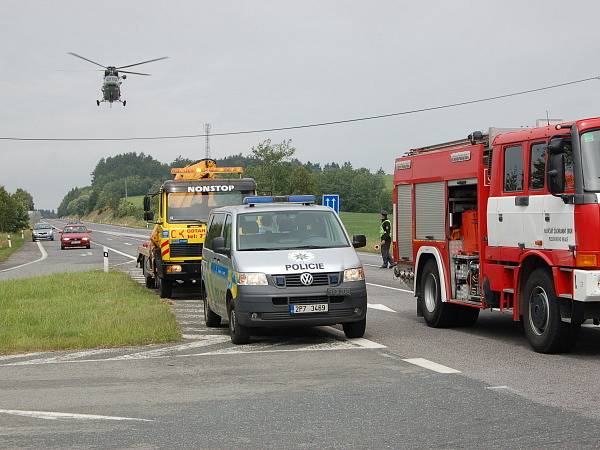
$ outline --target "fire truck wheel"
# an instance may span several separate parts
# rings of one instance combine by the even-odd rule
[[[421,277],[421,286],[419,298],[422,314],[428,326],[436,328],[451,326],[455,323],[455,308],[450,304],[442,302],[441,298],[440,277],[435,259],[430,259],[425,265]]]
[[[167,298],[171,297],[172,293],[172,289],[173,285],[170,281],[164,280],[164,278],[158,277],[157,276],[156,280],[160,298]]]
[[[205,322],[206,326],[211,328],[215,327],[219,327],[221,324],[221,316],[220,316],[212,311],[205,296],[204,297],[204,314]]]
[[[553,279],[546,269],[536,269],[528,278],[523,291],[524,298],[523,311],[523,325],[527,339],[534,350],[541,353],[557,353],[570,351],[576,340],[580,325],[561,322],[560,307],[555,294]]]

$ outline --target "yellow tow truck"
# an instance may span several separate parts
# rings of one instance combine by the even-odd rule
[[[146,287],[158,289],[161,298],[171,297],[173,287],[187,282],[201,287],[201,272],[202,250],[207,230],[207,221],[210,211],[215,207],[242,204],[243,198],[256,193],[256,182],[252,179],[243,177],[243,167],[218,167],[213,159],[204,159],[183,168],[175,168],[171,171],[175,179],[164,182],[158,193],[149,194],[144,197],[144,220],[155,223],[150,239],[139,247],[137,261],[145,277]],[[155,220],[151,205],[153,196],[159,196],[157,220]]]

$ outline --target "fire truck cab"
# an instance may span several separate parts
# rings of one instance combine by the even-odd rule
[[[394,222],[393,253],[399,265],[395,275],[414,280],[414,291],[417,298],[417,312],[431,327],[462,326],[475,323],[482,308],[512,313],[513,321],[523,321],[526,337],[535,351],[549,353],[569,351],[576,339],[581,325],[588,318],[600,324],[600,117],[542,127],[511,130],[490,129],[488,133],[474,132],[466,139],[413,150],[395,160],[394,191]]]

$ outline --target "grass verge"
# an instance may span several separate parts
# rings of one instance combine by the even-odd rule
[[[181,335],[175,318],[168,304],[121,272],[95,272],[69,273],[0,282],[0,354],[46,350],[56,350],[153,344],[181,340]]]
[[[21,232],[10,233],[11,239],[12,247],[8,247],[8,233],[0,233],[0,262],[4,261],[12,254],[22,247],[26,239],[31,239],[31,232],[28,230],[24,232],[24,240],[21,236]]]
[[[340,217],[350,236],[357,234],[364,234],[367,239],[367,247],[358,250],[361,251],[373,252],[377,253],[380,250],[376,250],[372,247],[380,242],[379,232],[380,222],[379,214],[374,213],[340,212]]]

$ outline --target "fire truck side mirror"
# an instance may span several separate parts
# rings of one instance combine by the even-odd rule
[[[143,199],[143,208],[145,212],[147,212],[151,210],[151,200],[149,196],[147,194]]]
[[[565,173],[564,169],[565,163],[565,157],[564,153],[552,154],[550,152],[548,159],[547,181],[549,190],[551,194],[555,195],[563,193],[565,189]]]
[[[365,235],[354,235],[352,239],[352,244],[354,248],[362,248],[366,246],[366,239]]]
[[[151,211],[145,211],[143,216],[145,221],[153,221],[154,219],[154,213]]]

